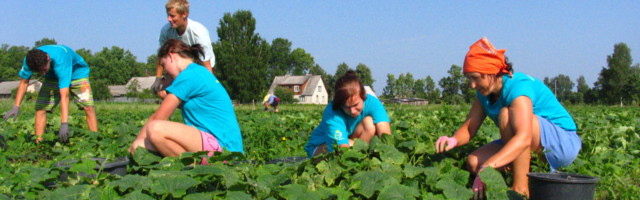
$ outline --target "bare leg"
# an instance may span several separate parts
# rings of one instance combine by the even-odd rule
[[[92,106],[88,106],[90,107],[84,107],[84,109],[86,116],[86,122],[88,127],[90,131],[95,132],[99,131],[98,130],[97,119],[95,111],[95,108]]]
[[[146,140],[148,140],[162,155],[176,157],[185,152],[191,152],[202,151],[202,138],[199,130],[193,127],[180,123],[161,120],[156,120],[148,123],[147,136]]]
[[[42,136],[44,133],[47,121],[46,116],[46,111],[44,110],[38,110],[36,111],[35,122],[35,129],[36,139],[36,143],[38,143],[43,140]]]
[[[538,120],[535,114],[532,118],[532,140],[529,148],[525,149],[512,163],[513,171],[513,181],[512,190],[513,190],[523,195],[528,196],[529,195],[528,182],[528,178],[527,174],[530,170],[531,154],[532,149],[537,152],[541,152],[540,135],[540,129]],[[499,115],[500,122],[499,123],[499,127],[502,139],[505,143],[509,141],[515,134],[515,130],[510,121],[510,112],[508,108],[503,108]]]
[[[363,119],[362,120],[356,127],[353,134],[350,137],[350,139],[358,138],[368,143],[369,143],[372,138],[376,135],[376,126],[374,125],[372,117],[368,116]]]

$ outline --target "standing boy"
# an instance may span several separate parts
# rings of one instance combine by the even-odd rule
[[[203,48],[204,54],[201,59],[204,63],[203,66],[212,72],[215,65],[215,57],[207,28],[198,22],[195,21],[188,18],[189,14],[189,9],[190,3],[186,0],[169,0],[165,6],[166,10],[168,23],[162,27],[159,38],[159,44],[162,45],[167,39],[177,39],[182,41],[189,45],[199,44]],[[156,70],[156,78],[151,88],[153,93],[157,94],[163,91],[169,85],[164,85],[162,80],[163,70],[162,66],[158,64]],[[168,80],[170,85],[171,80]]]
[[[45,45],[29,51],[23,62],[23,65],[19,73],[21,78],[13,107],[4,115],[4,121],[14,116],[14,121],[17,117],[19,112],[19,108],[27,88],[29,80],[34,72],[43,75],[45,79],[37,97],[36,106],[35,124],[36,144],[43,140],[42,136],[46,126],[46,113],[52,111],[60,102],[61,106],[61,112],[59,136],[62,142],[67,142],[68,131],[69,97],[73,98],[78,106],[85,111],[88,128],[96,133],[98,129],[89,77],[90,69],[84,59],[70,48],[63,45]]]

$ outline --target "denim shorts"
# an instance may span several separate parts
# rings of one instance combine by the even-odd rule
[[[554,124],[550,121],[542,117],[535,115],[538,119],[540,128],[540,138],[543,148],[543,152],[550,166],[551,172],[557,171],[556,169],[570,165],[576,158],[581,148],[581,140],[575,131],[567,131]],[[491,142],[494,143],[504,145],[503,141],[501,139]]]

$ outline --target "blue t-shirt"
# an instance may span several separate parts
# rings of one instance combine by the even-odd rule
[[[243,144],[241,133],[232,102],[227,92],[215,76],[203,66],[192,63],[178,75],[172,83],[166,90],[177,97],[182,100],[182,114],[185,124],[192,126],[202,131],[212,134],[219,142],[222,147],[229,151],[244,153]]]
[[[48,54],[51,61],[49,70],[45,75],[46,78],[50,78],[58,81],[59,87],[61,89],[70,87],[72,80],[75,80],[89,77],[90,70],[88,65],[83,58],[70,48],[68,46],[60,45],[47,45],[36,48],[43,51]],[[27,65],[25,56],[21,70],[19,72],[19,76],[24,79],[30,79],[33,73]]]
[[[333,110],[333,102],[330,102],[326,107],[323,113],[322,121],[313,131],[308,142],[304,147],[309,157],[311,157],[316,147],[321,144],[326,144],[329,150],[333,151],[333,144],[343,145],[344,144],[349,144],[348,140],[351,135],[360,121],[367,116],[371,116],[375,124],[382,122],[390,122],[388,114],[379,99],[371,95],[367,94],[362,111],[358,116],[354,118],[344,113],[341,109]]]
[[[477,92],[477,97],[479,100],[485,113],[497,124],[499,124],[497,117],[501,109],[501,108],[510,106],[513,100],[521,96],[526,96],[531,99],[533,108],[533,113],[550,121],[556,125],[567,131],[576,131],[576,125],[573,119],[565,108],[560,103],[549,88],[540,80],[523,73],[514,73],[512,78],[508,75],[503,75],[503,87],[499,99],[491,105],[488,97]]]

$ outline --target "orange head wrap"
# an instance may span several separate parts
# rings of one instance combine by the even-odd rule
[[[466,55],[463,67],[463,73],[472,72],[477,72],[485,74],[497,74],[501,72],[507,74],[511,74],[507,68],[504,53],[507,51],[504,49],[496,50],[486,37],[483,37],[475,43],[469,47],[469,51]]]

